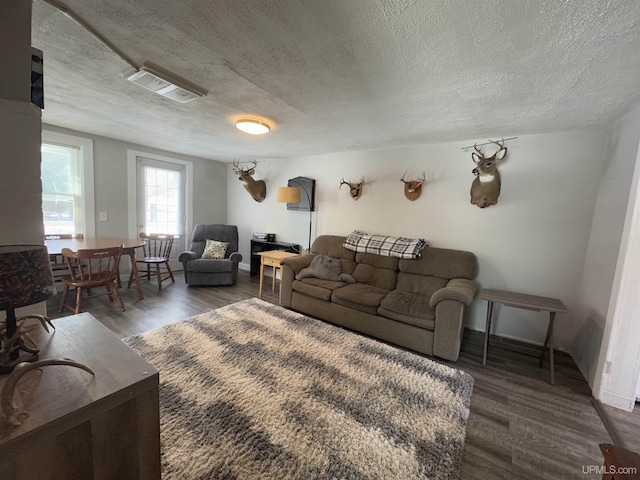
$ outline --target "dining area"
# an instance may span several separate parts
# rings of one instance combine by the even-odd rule
[[[172,235],[142,233],[136,238],[111,238],[105,237],[87,238],[82,234],[46,234],[44,244],[48,251],[55,283],[60,283],[63,287],[60,300],[59,313],[68,310],[76,314],[81,313],[84,299],[107,295],[110,302],[116,303],[122,312],[126,309],[119,291],[124,283],[121,278],[121,259],[127,255],[130,259],[130,270],[127,282],[127,290],[135,283],[138,301],[144,299],[139,266],[143,268],[142,272],[149,280],[153,277],[157,277],[159,290],[166,279],[175,281],[168,262],[173,240]],[[74,300],[68,294],[75,290]]]

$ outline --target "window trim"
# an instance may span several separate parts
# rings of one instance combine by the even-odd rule
[[[41,143],[47,143],[78,148],[79,152],[82,175],[81,195],[83,203],[83,223],[85,231],[75,233],[83,233],[86,238],[94,238],[96,230],[95,217],[94,170],[93,139],[42,129]]]
[[[142,157],[155,160],[182,165],[186,167],[185,204],[185,213],[186,217],[184,227],[185,230],[184,235],[186,245],[188,248],[190,236],[193,228],[193,163],[172,157],[163,156],[147,152],[127,149],[127,173],[128,195],[128,209],[130,213],[128,221],[128,233],[130,238],[138,238],[137,217],[137,157]]]

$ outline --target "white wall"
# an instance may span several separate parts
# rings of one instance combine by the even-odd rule
[[[627,212],[640,135],[640,107],[637,108],[620,120],[614,129],[604,174],[600,183],[584,267],[580,291],[574,324],[575,329],[571,353],[588,382],[593,387],[596,377],[596,372],[611,298],[614,293],[613,286]]]
[[[557,317],[556,343],[566,349],[571,343],[572,325],[598,188],[603,169],[610,134],[607,130],[586,129],[577,131],[522,136],[507,143],[509,153],[501,168],[503,188],[498,204],[483,210],[470,204],[469,191],[473,176],[470,150],[462,152],[460,148],[485,139],[472,139],[461,142],[421,145],[389,149],[349,152],[284,160],[266,160],[259,163],[254,178],[266,180],[268,197],[261,203],[254,202],[228,166],[228,223],[238,225],[243,263],[248,264],[250,233],[257,231],[277,233],[277,240],[307,245],[308,213],[287,211],[286,205],[275,203],[276,187],[285,185],[288,178],[305,176],[317,179],[313,237],[320,234],[346,235],[354,229],[375,233],[423,237],[433,246],[469,250],[477,255],[480,267],[479,282],[485,288],[501,288],[561,298],[572,313]],[[495,309],[494,333],[542,344],[548,318],[543,314],[505,307]],[[416,177],[425,169],[428,179],[418,200],[411,202],[403,196],[403,185],[399,180],[405,170],[408,176]],[[352,201],[344,187],[338,188],[340,179],[357,180],[362,175],[366,179],[363,196],[357,201]],[[484,330],[486,303],[477,299],[470,310],[468,320],[471,328]]]
[[[633,109],[618,122],[611,158],[602,181],[587,254],[579,303],[582,316],[578,318],[578,328],[572,351],[573,355],[592,387],[595,397],[608,404],[628,410],[633,408],[640,369],[640,307],[638,303],[638,287],[640,283],[640,197],[638,193],[640,182],[640,171],[637,167],[640,161],[638,147],[640,140],[640,104]]]

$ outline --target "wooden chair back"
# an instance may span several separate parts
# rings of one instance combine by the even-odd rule
[[[54,281],[58,283],[61,279],[61,275],[66,274],[68,270],[67,264],[62,255],[54,254],[49,255],[52,270],[54,277]],[[49,234],[45,235],[45,240],[72,239],[83,239],[84,235],[81,233],[76,234]]]
[[[123,249],[123,245],[116,247],[97,249],[85,249],[75,252],[68,248],[63,248],[61,253],[67,264],[69,274],[62,277],[64,285],[59,311],[63,312],[65,308],[77,314],[82,311],[83,293],[87,294],[86,298],[91,298],[103,295],[108,295],[110,302],[117,301],[121,311],[125,311],[124,304],[119,294],[116,284],[119,272],[119,264]],[[75,305],[65,303],[71,287],[76,290],[76,298]],[[101,286],[106,287],[103,293],[96,292]]]
[[[144,252],[144,257],[147,259],[164,259],[165,261],[169,260],[174,239],[174,235],[168,234],[152,234],[140,233],[140,238],[144,240],[145,244],[143,248]]]
[[[175,281],[169,262],[174,239],[174,234],[154,234],[140,233],[140,237],[145,243],[143,249],[144,258],[137,258],[135,262],[144,266],[144,275],[145,273],[148,281],[152,276],[157,276],[158,288],[162,290],[162,282],[170,278],[173,284]],[[130,274],[128,285],[130,288],[133,278]]]
[[[99,249],[91,249],[79,250],[75,252],[67,248],[63,248],[61,253],[65,260],[70,273],[63,281],[69,283],[73,286],[94,286],[105,285],[116,280],[118,276],[119,264],[123,246]]]

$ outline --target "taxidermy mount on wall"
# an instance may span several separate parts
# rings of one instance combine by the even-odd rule
[[[359,182],[350,182],[346,181],[342,177],[339,188],[344,184],[349,186],[349,194],[353,200],[358,200],[362,194],[363,186],[365,183],[364,177],[361,177]]]
[[[471,200],[471,204],[475,204],[480,208],[484,208],[496,204],[500,195],[501,183],[500,175],[497,166],[498,162],[505,158],[508,149],[504,145],[504,140],[498,142],[489,140],[500,148],[491,157],[485,157],[481,147],[474,146],[475,152],[472,153],[472,159],[477,166],[471,171],[476,177],[473,182],[470,190]]]
[[[404,183],[404,193],[407,198],[411,201],[415,200],[420,196],[421,192],[421,188],[423,184],[426,179],[425,171],[422,172],[422,178],[418,180],[407,181],[403,178],[406,174],[406,170],[405,172],[400,180]]]
[[[246,169],[241,168],[238,161],[234,160],[233,163],[233,171],[238,177],[243,184],[244,188],[248,191],[253,199],[258,202],[262,202],[266,196],[266,183],[262,180],[255,181],[252,177],[255,172],[255,168],[257,164],[256,160],[251,160],[253,166]]]

